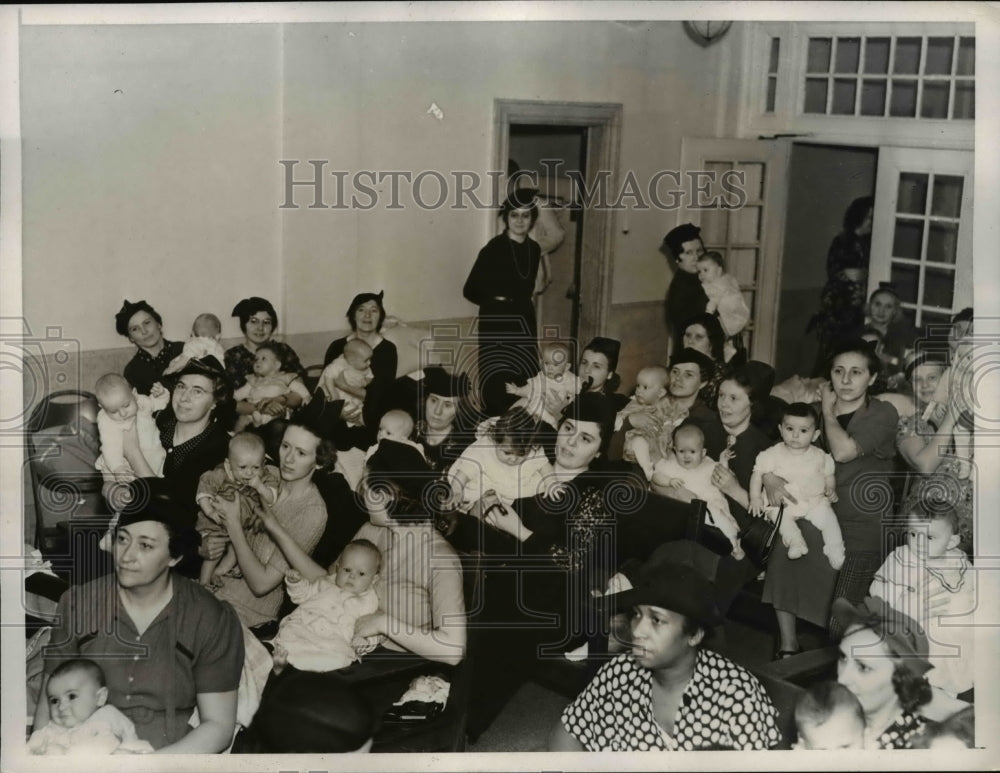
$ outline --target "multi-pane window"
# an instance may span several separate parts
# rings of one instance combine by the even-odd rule
[[[947,323],[955,303],[956,269],[963,194],[965,179],[961,176],[919,172],[903,172],[899,175],[896,211],[893,222],[890,275],[903,304],[904,312],[917,326],[932,323]]]
[[[975,38],[970,36],[809,36],[807,45],[802,112],[807,114],[965,120],[974,118]],[[769,73],[768,94],[772,90]]]
[[[781,40],[779,37],[772,37],[770,41],[769,64],[768,62],[765,113],[774,113],[775,109],[776,101],[778,78],[778,69]]]

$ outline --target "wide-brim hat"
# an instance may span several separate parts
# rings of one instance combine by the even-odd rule
[[[723,623],[723,617],[718,609],[716,588],[701,569],[674,561],[662,561],[658,556],[657,560],[648,561],[639,568],[632,589],[604,597],[605,605],[620,611],[627,610],[638,605],[649,605],[659,607],[683,615],[708,629]]]
[[[928,661],[928,640],[922,628],[914,619],[892,607],[879,597],[869,597],[859,604],[855,605],[845,598],[837,598],[832,605],[832,615],[845,633],[856,627],[868,628],[875,632],[885,643],[891,654],[898,659],[904,667],[918,677],[922,676],[934,666]]]
[[[120,527],[146,521],[158,521],[169,527],[173,533],[178,534],[195,528],[196,520],[196,513],[193,507],[177,502],[170,492],[165,480],[160,478],[138,478],[123,487],[116,498],[118,514],[116,525]]]

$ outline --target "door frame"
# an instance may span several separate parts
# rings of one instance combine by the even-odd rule
[[[494,99],[494,169],[506,170],[509,156],[509,128],[512,124],[561,125],[587,128],[587,185],[592,185],[595,170],[609,170],[607,182],[609,192],[617,191],[623,106],[619,103],[604,103]],[[614,252],[615,211],[610,207],[590,207],[583,213],[581,276],[592,280],[586,283],[581,281],[578,330],[572,331],[577,339],[586,341],[605,332],[610,314]],[[490,232],[491,237],[496,223],[495,212],[490,212]],[[596,254],[588,254],[587,243],[598,245]]]

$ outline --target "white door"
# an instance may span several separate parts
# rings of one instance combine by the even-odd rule
[[[738,279],[751,312],[751,321],[744,335],[751,359],[774,362],[784,226],[788,183],[787,175],[790,144],[781,140],[702,139],[686,138],[682,141],[682,171],[687,189],[693,193],[691,172],[712,172],[712,177],[703,177],[699,188],[707,184],[707,191],[690,198],[677,223],[691,222],[702,227],[701,235],[706,249],[721,252],[726,264],[726,270]],[[741,175],[745,201],[733,209],[734,197],[732,191],[733,173]]]
[[[902,301],[904,312],[922,330],[924,325],[948,323],[953,312],[973,304],[972,233],[974,156],[972,152],[891,147],[880,147],[876,187],[869,280],[869,293],[883,281],[892,282]]]

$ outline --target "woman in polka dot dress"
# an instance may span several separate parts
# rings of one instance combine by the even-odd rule
[[[712,584],[694,568],[678,564],[662,564],[642,570],[633,589],[609,597],[617,609],[631,609],[631,650],[608,662],[581,694],[566,708],[550,740],[550,751],[761,750],[774,748],[781,741],[776,710],[759,682],[748,671],[702,646],[706,634],[721,621]]]

